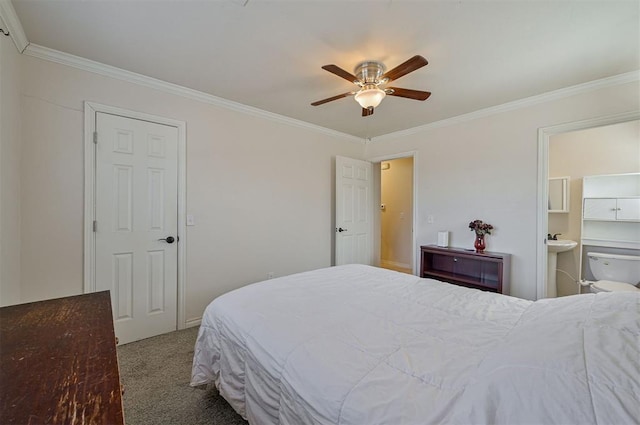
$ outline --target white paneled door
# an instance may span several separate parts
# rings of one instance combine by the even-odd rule
[[[372,200],[373,182],[372,174],[373,170],[372,163],[346,157],[336,156],[336,210],[335,265],[356,263],[363,264],[372,264],[373,227],[372,220],[373,198]]]
[[[97,144],[96,149],[95,212],[95,272],[96,290],[111,290],[111,295],[116,335],[123,344],[177,329],[177,251],[178,131],[176,127],[99,112],[96,115]]]

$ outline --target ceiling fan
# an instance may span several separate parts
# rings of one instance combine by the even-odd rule
[[[353,95],[362,108],[362,117],[373,115],[374,110],[386,95],[395,96],[424,101],[431,95],[431,92],[393,87],[380,87],[428,64],[427,60],[419,54],[408,60],[387,72],[383,63],[375,61],[365,61],[355,66],[354,75],[333,64],[322,66],[323,69],[349,81],[360,87],[358,90],[344,93],[311,103],[311,105],[316,106]]]

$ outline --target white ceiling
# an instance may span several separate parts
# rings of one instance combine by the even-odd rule
[[[640,69],[640,2],[612,0],[453,1],[447,0],[415,1],[390,0],[384,1],[291,1],[247,0],[221,0],[217,1],[165,0],[100,1],[96,0],[12,0],[29,42],[204,92],[219,97],[356,136],[369,138],[426,124],[546,92]],[[351,97],[314,107],[309,103],[352,90],[356,86],[320,68],[333,63],[350,72],[362,60],[382,60],[389,70],[417,53],[427,58],[429,65],[393,82],[393,86],[430,91],[433,95],[424,102],[388,96],[370,117],[361,118],[361,109]]]

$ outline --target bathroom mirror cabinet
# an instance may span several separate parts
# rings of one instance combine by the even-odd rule
[[[549,178],[549,187],[548,192],[549,196],[548,203],[548,212],[553,213],[569,213],[569,177],[556,177],[554,178]]]

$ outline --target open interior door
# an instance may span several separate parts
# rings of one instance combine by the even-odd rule
[[[372,193],[373,189],[373,164],[369,162],[340,156],[336,156],[336,194],[335,221],[336,225],[335,250],[335,265],[355,263],[364,264],[373,264],[372,248],[373,244],[373,203]]]

